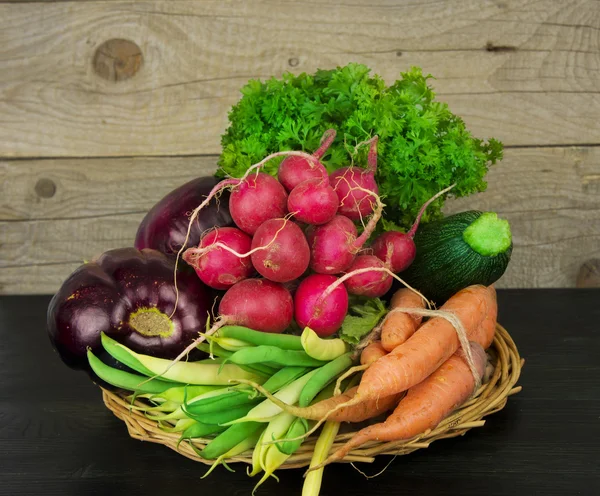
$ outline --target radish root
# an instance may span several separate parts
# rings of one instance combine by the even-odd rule
[[[239,258],[245,258],[252,255],[255,252],[267,249],[275,242],[278,235],[285,227],[286,224],[293,215],[293,213],[289,213],[284,218],[284,223],[276,232],[272,240],[266,245],[257,247],[245,253],[240,253],[220,242],[216,242],[202,248],[190,248],[185,251],[182,258],[190,265],[197,262],[202,256],[213,249],[220,248],[230,253]]]
[[[349,377],[356,373],[363,371],[369,368],[370,364],[360,365],[354,366],[350,368],[337,379],[336,384],[334,391],[333,396],[338,396],[342,393],[341,389],[341,385],[344,380]]]
[[[387,273],[392,277],[402,283],[404,286],[418,295],[431,307],[433,304],[428,300],[417,290],[404,281],[404,280],[394,273],[389,268],[383,267],[368,267],[366,268],[358,269],[347,273],[339,278],[325,289],[319,300],[324,300],[340,285],[348,279],[354,276],[369,272],[383,272]]]

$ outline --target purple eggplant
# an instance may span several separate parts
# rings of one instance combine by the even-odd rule
[[[204,328],[213,302],[211,293],[194,274],[181,272],[177,273],[178,303],[175,309],[174,259],[158,251],[149,249],[122,248],[105,252],[96,261],[82,265],[69,276],[50,303],[47,316],[48,330],[51,342],[65,363],[73,368],[88,370],[86,351],[88,347],[95,353],[101,352],[100,333],[104,333],[137,352],[163,358],[175,358]]]
[[[219,181],[211,176],[196,178],[174,190],[157,203],[147,214],[142,221],[138,229],[134,245],[137,249],[152,248],[168,255],[175,255],[184,243],[188,227],[189,214],[201,203]],[[186,247],[198,246],[203,232],[214,227],[223,227],[233,225],[228,206],[229,194],[225,192],[217,199],[212,199],[209,203],[199,214],[191,229]]]

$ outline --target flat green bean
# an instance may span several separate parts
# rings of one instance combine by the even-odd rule
[[[157,379],[153,379],[148,381],[146,377],[117,369],[107,365],[94,355],[91,350],[87,350],[87,357],[91,368],[98,377],[107,383],[119,388],[145,393],[152,393],[154,394],[161,393],[173,387],[173,383]]]
[[[118,360],[141,374],[152,376],[160,376],[160,380],[176,382],[183,384],[210,385],[228,385],[231,379],[244,378],[264,383],[269,375],[249,372],[231,364],[203,364],[195,362],[176,362],[151,356],[139,354],[120,344],[105,334],[101,332],[101,342],[106,351]]]
[[[223,327],[216,332],[218,336],[233,338],[258,346],[262,345],[273,346],[286,350],[293,350],[302,351],[303,348],[300,337],[295,335],[270,333],[253,330],[247,327],[231,325]]]
[[[270,362],[280,364],[284,366],[294,366],[319,367],[327,363],[323,361],[312,358],[304,351],[286,350],[273,346],[261,345],[253,347],[241,349],[229,357],[229,361],[237,365],[251,365],[257,363]]]
[[[232,425],[205,446],[205,448],[198,453],[202,458],[210,460],[215,459],[228,451],[246,438],[252,436],[260,429],[266,428],[266,424],[255,422],[244,422],[244,423]]]
[[[320,367],[303,388],[299,398],[299,406],[302,407],[308,406],[310,403],[319,392],[353,364],[351,353],[346,353]]]

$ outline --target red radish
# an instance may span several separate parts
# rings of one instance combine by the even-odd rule
[[[356,252],[351,249],[351,244],[357,239],[357,229],[353,222],[345,216],[337,215],[329,222],[320,226],[311,226],[307,229],[306,234],[311,250],[310,268],[314,271],[321,274],[337,274],[347,269],[351,264],[355,257]]]
[[[294,302],[289,290],[280,284],[264,279],[249,278],[241,281],[229,288],[221,300],[219,306],[219,316],[208,330],[193,341],[176,357],[170,363],[162,373],[156,376],[162,375],[184,358],[209,336],[225,325],[240,325],[264,332],[281,333],[291,324],[294,313]]]
[[[238,229],[230,227],[225,227],[212,230],[202,238],[198,248],[191,248],[185,251],[182,257],[186,262],[194,268],[199,278],[208,286],[220,290],[225,290],[242,280],[251,276],[254,270],[249,256],[241,257],[234,253],[247,253],[250,249],[252,240],[249,235]]]
[[[339,203],[338,213],[346,216],[352,220],[356,221],[366,217],[373,212],[375,203],[372,196],[369,191],[378,195],[378,187],[375,179],[375,175],[377,168],[377,148],[378,136],[375,136],[370,142],[370,147],[368,157],[368,167],[365,169],[351,166],[338,169],[330,175],[330,184],[334,189],[338,197]]]
[[[236,225],[246,233],[253,235],[261,224],[267,220],[284,216],[287,212],[287,195],[281,184],[274,178],[268,174],[260,172],[249,176],[236,187],[231,193],[229,206],[231,215]]]
[[[357,230],[351,220],[344,216],[337,215],[329,222],[320,226],[309,226],[306,233],[311,250],[311,259],[310,266],[315,272],[325,274],[336,274],[348,269],[354,260],[357,254],[362,248],[375,229],[378,221],[381,217],[384,206],[377,195],[370,193],[377,205],[375,212],[370,218],[361,235],[357,237]]]
[[[276,282],[288,282],[298,278],[307,270],[310,258],[310,250],[303,232],[292,220],[281,218],[266,220],[256,231],[253,237],[251,246],[252,250],[251,259],[255,268],[263,277]]]
[[[294,297],[295,319],[300,328],[308,326],[320,336],[325,337],[335,333],[340,327],[346,315],[348,308],[348,294],[343,284],[339,285],[324,298],[323,294],[328,287],[339,279],[334,276],[319,274],[312,274],[305,278],[299,285]]]
[[[358,274],[351,277],[344,282],[347,290],[350,294],[366,296],[373,298],[382,296],[390,290],[393,282],[393,279],[390,274],[382,271],[371,271]],[[371,255],[359,255],[354,261],[347,271],[352,272],[361,269],[374,268],[385,268],[384,262],[375,256]]]
[[[309,179],[317,178],[315,179],[327,178],[327,172],[324,166],[319,161],[328,149],[334,140],[336,135],[336,130],[330,129],[323,134],[320,147],[311,155],[317,160],[311,161],[306,158],[298,156],[290,156],[285,158],[281,163],[278,170],[278,179],[287,191],[291,191],[299,184]]]
[[[255,206],[268,208],[264,211],[279,210],[282,216],[286,213],[287,195],[285,191],[275,179],[268,175],[258,173],[259,169],[274,158],[282,156],[288,157],[292,156],[301,158],[312,164],[319,160],[307,153],[299,151],[281,151],[269,155],[258,163],[249,167],[243,177],[239,179],[232,178],[224,179],[214,186],[199,205],[192,210],[187,223],[187,232],[176,257],[176,269],[179,258],[190,238],[196,230],[200,212],[205,208],[226,189],[239,189],[243,186],[246,191],[249,185],[255,189],[259,185],[266,185],[258,196],[255,191],[252,197],[259,197]],[[236,196],[241,203],[236,207],[237,213],[237,220],[239,224],[257,224],[249,229],[251,235],[262,221],[253,223],[252,208],[249,209],[244,194],[238,192]],[[271,214],[266,216],[263,220],[279,216]],[[241,205],[243,199],[245,205]]]
[[[219,307],[220,318],[228,324],[240,325],[265,332],[278,333],[283,332],[291,323],[293,317],[294,307],[292,296],[288,290],[280,284],[264,279],[257,279],[253,278],[241,281],[230,288],[225,294],[221,300]]]
[[[307,224],[316,225],[323,224],[332,220],[338,209],[338,199],[337,195],[326,179],[313,178],[305,181],[299,184],[290,192],[287,203],[288,211],[294,213],[295,218],[299,221]]]
[[[249,167],[243,177],[239,179],[230,178],[222,180],[212,188],[201,204],[194,208],[189,216],[186,235],[176,256],[174,272],[175,285],[177,293],[176,275],[179,259],[187,244],[199,218],[199,213],[226,189],[236,189],[235,199],[237,203],[231,210],[235,210],[235,215],[230,211],[231,215],[239,228],[252,235],[260,224],[265,220],[282,216],[286,213],[287,201],[287,195],[284,188],[273,178],[266,174],[261,174],[257,171],[273,158],[284,156],[293,156],[300,157],[310,163],[319,162],[313,156],[301,151],[281,151],[269,155],[260,162]],[[177,306],[178,293],[175,301]]]
[[[382,234],[376,238],[371,247],[375,256],[387,264],[394,273],[398,273],[408,268],[413,261],[416,255],[416,247],[413,240],[414,234],[411,229],[408,233],[404,233],[397,231],[389,231]]]
[[[452,189],[456,185],[454,184],[449,187],[439,192],[426,202],[421,208],[411,228],[406,234],[398,231],[389,231],[382,234],[375,239],[371,247],[373,254],[381,260],[385,262],[392,272],[397,273],[402,271],[409,267],[413,261],[416,255],[416,247],[413,240],[419,225],[422,216],[426,209],[433,201]]]

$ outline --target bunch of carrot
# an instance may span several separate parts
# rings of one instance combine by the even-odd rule
[[[395,409],[383,423],[371,425],[359,431],[344,445],[319,465],[311,466],[311,470],[343,458],[352,450],[370,441],[397,441],[409,439],[437,426],[443,419],[468,399],[478,382],[464,355],[469,351],[462,348],[454,325],[440,316],[431,318],[422,324],[421,315],[394,310],[412,308],[419,312],[424,309],[424,301],[412,291],[402,288],[393,297],[389,314],[383,323],[380,340],[375,341],[363,350],[360,361],[367,366],[358,386],[342,394],[304,408],[280,404],[287,411],[297,416],[321,421],[354,422],[374,417],[381,412],[382,403],[391,408],[396,405]],[[465,330],[476,375],[482,378],[486,363],[485,349],[493,342],[497,315],[496,293],[494,288],[477,285],[463,289],[447,301],[440,309],[457,316]]]

